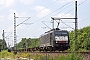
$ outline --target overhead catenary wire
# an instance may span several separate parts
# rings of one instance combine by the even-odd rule
[[[69,13],[70,12],[76,8],[73,8],[71,9],[67,12],[66,11],[65,15]],[[77,5],[79,6],[86,2],[88,0],[85,0],[79,4]],[[62,11],[58,12],[57,14],[54,15],[56,15]],[[61,17],[64,16],[63,14]],[[69,7],[68,5],[67,7]],[[65,7],[65,9],[66,9],[66,8]]]
[[[84,1],[77,5],[79,6],[87,1],[88,0],[86,0]],[[70,12],[76,8],[72,8],[72,9],[65,13],[66,14]],[[71,28],[73,29],[75,28],[70,27],[70,26],[63,22],[62,23]],[[60,12],[59,11],[59,13],[60,13]],[[64,16],[64,15],[63,14],[63,16]],[[61,15],[61,17],[62,17],[62,16]],[[62,20],[61,19],[61,21],[62,21]],[[73,21],[73,23],[74,23],[74,22]]]
[[[75,29],[65,23],[61,20],[61,22],[70,28]]]
[[[67,3],[61,7],[57,9],[49,14],[36,21],[34,22],[33,23],[33,24],[39,21],[40,20],[41,20],[46,17],[58,10],[62,9],[64,7],[69,4],[73,2],[75,0],[72,1],[68,3]],[[79,6],[86,2],[88,0],[86,0],[84,1],[77,5]],[[76,8],[72,8],[72,9],[65,13],[66,14],[70,12]],[[63,16],[64,16],[64,15],[63,14]]]
[[[50,29],[52,29],[44,23],[44,21],[41,22]]]
[[[53,13],[58,10],[62,9],[64,7],[75,0],[74,0],[64,5],[63,6],[55,10],[55,11],[54,11],[49,14],[41,18],[42,18],[32,23],[33,24],[39,21],[40,20]],[[86,0],[80,3],[78,6],[84,3],[84,2],[88,1]],[[75,8],[73,8],[67,12],[66,14],[68,13],[71,11]],[[51,4],[50,6],[55,3],[56,1]],[[44,9],[43,9],[42,12]],[[39,13],[41,12],[41,11]],[[57,0],[58,1],[58,0]],[[49,6],[48,6],[49,7]],[[66,8],[65,8],[66,9]],[[31,18],[32,18],[32,17]]]
[[[34,24],[38,22],[44,18],[48,16],[61,9],[67,5],[73,2],[72,0],[71,2],[69,2],[65,4],[59,8],[57,9],[45,16],[40,19],[39,19],[36,21],[31,24]],[[43,10],[42,9],[42,11],[43,11]],[[31,18],[32,18],[32,17],[31,16]],[[27,27],[26,26],[26,28],[27,28]],[[25,29],[25,28],[24,27],[24,29]]]
[[[38,20],[34,22],[33,23],[33,24],[44,18],[49,15],[62,8],[72,2],[72,1],[64,5],[58,9],[47,15]],[[88,0],[85,0],[85,1],[79,4],[78,6],[82,4],[86,1]],[[66,14],[73,10],[75,8],[72,9],[66,13]],[[40,10],[40,12],[41,12],[41,11]]]
[[[86,20],[89,19],[90,19],[90,17],[87,17],[87,18],[80,20],[79,23],[81,23],[81,22]]]
[[[74,8],[70,9],[67,13],[66,11],[65,15],[75,9],[76,8]],[[79,6],[86,2],[88,0],[85,0],[79,4],[77,5]],[[57,14],[61,12],[62,11],[58,12]],[[68,5],[67,7],[69,7]],[[65,9],[66,9],[66,8],[65,7]],[[56,15],[56,14],[55,13],[55,15]],[[64,15],[63,14],[63,16],[64,16]]]
[[[45,8],[44,8],[36,14],[32,15],[31,18],[35,16],[45,10]],[[57,0],[55,1],[46,7],[47,8],[53,5],[54,4],[58,1],[60,0]]]
[[[6,38],[12,34],[11,32],[10,34],[9,34],[4,38]]]
[[[67,8],[71,6],[73,3],[69,5],[60,11],[55,14],[54,16],[55,16],[59,13],[63,11]],[[70,11],[74,9],[75,8],[71,9]]]
[[[81,5],[87,1],[88,0],[85,0],[78,5],[78,6]]]
[[[45,16],[40,19],[36,20],[38,21],[33,22],[33,24],[39,21],[48,16],[61,9],[67,5],[73,2],[73,1],[70,2],[65,4],[59,8],[57,9]]]
[[[45,8],[51,7],[50,6],[52,5],[58,1],[59,0],[57,0],[55,1]],[[22,23],[25,22],[27,20],[29,19],[27,19],[24,21],[17,25],[18,27],[20,24],[24,24]],[[36,14],[32,16],[31,17],[31,18],[37,15],[38,13],[37,14]],[[46,9],[43,9],[43,10],[39,12],[39,13],[41,12]],[[33,24],[32,22],[30,25]],[[27,25],[26,22],[25,24]],[[18,18],[18,17],[17,16],[17,18]]]
[[[28,18],[16,26],[16,27],[22,24],[29,19],[31,18],[29,16]]]
[[[84,19],[79,21],[80,24],[83,20],[84,21],[90,19],[90,17],[88,17]],[[64,24],[70,28],[75,29],[65,23],[61,20],[63,24]],[[75,23],[74,21],[73,23]]]
[[[46,17],[58,10],[60,9],[58,9],[49,14],[36,21],[32,23],[34,24],[40,20],[41,20]],[[75,8],[72,9],[66,13],[66,14],[73,10]],[[83,4],[86,0],[84,2],[78,5],[78,6]],[[69,27],[73,29],[72,27],[68,26]],[[64,6],[63,5],[63,7],[64,7]]]
[[[82,16],[86,14],[90,13],[90,11],[87,11],[79,15]]]
[[[59,0],[57,0],[55,1],[45,8],[51,7],[50,6],[52,5],[58,1]],[[37,14],[36,14],[32,16],[31,17],[31,18],[37,15],[38,13]],[[43,9],[43,10],[39,12],[39,13],[41,12],[46,9]],[[17,25],[17,26],[23,23],[23,22]],[[31,24],[33,24],[32,22]],[[18,17],[17,16],[17,18],[18,18]],[[26,20],[27,20],[27,19],[26,18]],[[36,20],[36,22],[37,22],[37,21]]]

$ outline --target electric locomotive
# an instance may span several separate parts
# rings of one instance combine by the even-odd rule
[[[70,47],[69,44],[69,35],[68,31],[64,30],[60,30],[59,28],[55,28],[57,29],[53,29],[49,31],[44,33],[44,34],[40,36],[40,43],[39,50],[41,51],[45,51],[43,50],[48,51],[53,51],[57,50],[62,51],[66,50]]]

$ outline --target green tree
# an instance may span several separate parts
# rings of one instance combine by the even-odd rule
[[[76,46],[77,51],[78,50],[90,50],[90,26],[86,26],[88,27],[85,27],[81,29],[80,29],[77,31],[78,35],[76,43],[77,48]],[[69,34],[70,39],[70,43],[71,49],[74,49],[74,31],[71,31]]]
[[[0,39],[0,52],[2,50],[6,50],[7,49],[7,45],[5,40]]]
[[[22,38],[21,43],[20,41],[17,45],[18,49],[23,48],[29,48],[38,47],[39,46],[39,42],[40,42],[39,38],[35,38],[31,39],[31,38],[26,39],[28,38]]]

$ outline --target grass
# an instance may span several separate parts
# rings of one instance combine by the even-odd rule
[[[74,52],[71,53],[66,55],[62,54],[61,54],[57,57],[52,57],[49,55],[48,54],[44,55],[39,54],[33,55],[28,54],[30,53],[19,53],[15,54],[12,52],[11,52],[4,51],[0,52],[0,58],[10,58],[10,60],[13,60],[17,58],[25,58],[37,60],[83,60],[83,57],[79,54],[77,54]]]

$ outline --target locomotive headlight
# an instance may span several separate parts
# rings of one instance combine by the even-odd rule
[[[56,43],[58,43],[57,40]]]
[[[57,39],[57,37],[54,38]]]

